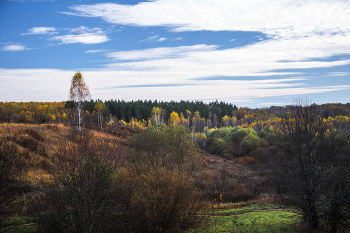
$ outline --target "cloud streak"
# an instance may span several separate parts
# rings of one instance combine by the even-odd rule
[[[109,41],[109,38],[104,34],[106,33],[99,28],[97,28],[89,29],[89,28],[82,26],[83,27],[73,29],[69,29],[71,33],[71,34],[60,36],[56,36],[50,39],[51,40],[57,40],[61,42],[61,44],[84,43],[82,44],[94,44],[103,43]]]
[[[200,44],[198,45],[190,46],[168,47],[161,47],[149,49],[139,50],[123,51],[107,53],[106,56],[113,58],[117,60],[141,60],[158,59],[173,58],[186,56],[186,54],[196,51],[201,51],[201,52],[214,50],[215,49],[219,47],[220,46],[214,45],[210,45]]]
[[[108,51],[106,50],[89,50],[85,51],[85,53],[100,53]]]
[[[310,86],[304,77],[284,78],[270,78],[262,80],[199,80],[191,80],[187,77],[183,77],[179,79],[177,74],[164,75],[167,73],[159,71],[149,71],[145,72],[131,71],[96,71],[80,70],[84,75],[85,81],[89,84],[91,93],[95,99],[103,99],[120,98],[127,101],[141,99],[155,99],[167,101],[194,100],[202,100],[206,102],[218,100],[240,104],[246,104],[249,102],[258,102],[264,98],[289,98],[288,104],[297,96],[348,90],[350,89],[350,85],[330,85]],[[75,71],[54,70],[50,69],[43,70],[25,69],[18,70],[4,69],[0,69],[0,82],[3,89],[1,97],[1,101],[23,101],[23,99],[30,101],[59,101],[67,99],[68,92],[71,78]],[[50,93],[48,96],[43,93]]]

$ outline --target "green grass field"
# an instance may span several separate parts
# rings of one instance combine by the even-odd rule
[[[195,231],[198,232],[219,233],[226,232],[265,232],[267,233],[278,232],[298,233],[297,225],[300,221],[301,217],[299,213],[290,209],[285,209],[280,206],[271,204],[265,205],[259,205],[255,204],[246,206],[241,208],[236,208],[234,205],[232,210],[227,204],[222,206],[223,209],[214,210],[209,212],[206,222],[207,222],[206,226]]]

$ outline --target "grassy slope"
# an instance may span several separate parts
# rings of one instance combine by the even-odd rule
[[[25,179],[30,182],[33,186],[37,185],[39,181],[48,179],[48,172],[52,167],[52,162],[51,160],[62,144],[68,143],[69,137],[71,137],[68,127],[61,124],[56,125],[46,124],[18,124],[4,123],[0,125],[0,139],[4,138],[16,146],[19,152],[21,152],[23,158],[26,162],[28,169]],[[100,139],[108,138],[109,140],[116,137],[93,130],[93,136]]]
[[[27,172],[19,179],[21,179],[32,187],[30,192],[18,197],[19,207],[16,206],[12,213],[12,217],[3,222],[0,222],[0,232],[36,232],[36,226],[32,223],[33,219],[30,217],[21,215],[25,214],[26,205],[26,201],[33,198],[38,195],[37,188],[41,181],[49,180],[50,175],[50,171],[54,166],[52,159],[60,148],[68,143],[74,143],[74,141],[68,127],[61,124],[56,125],[50,124],[22,124],[2,123],[0,126],[0,139],[4,139],[15,147],[20,154],[27,167]],[[122,143],[123,140],[109,134],[103,133],[96,131],[92,131],[92,135],[95,140],[111,139],[113,142]],[[126,132],[132,135],[132,132]],[[116,129],[122,131],[124,130]]]

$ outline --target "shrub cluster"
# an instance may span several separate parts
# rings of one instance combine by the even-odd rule
[[[198,215],[202,209],[202,198],[201,193],[193,184],[182,170],[176,169],[177,165],[167,167],[155,166],[145,169],[135,165],[127,166],[115,163],[116,160],[120,160],[123,156],[111,157],[117,152],[108,147],[111,145],[96,141],[92,136],[84,135],[75,139],[77,143],[72,143],[68,145],[57,154],[56,172],[52,174],[52,180],[44,185],[42,190],[45,194],[39,199],[35,208],[41,232],[146,232],[182,232],[196,226],[200,221]],[[126,158],[132,162],[137,153],[134,149]],[[140,151],[139,156],[143,156]]]
[[[22,179],[23,174],[26,169],[26,165],[22,158],[22,156],[15,145],[8,142],[0,138],[0,220],[6,217],[10,213],[12,208],[15,207],[20,195],[29,188],[26,184]]]

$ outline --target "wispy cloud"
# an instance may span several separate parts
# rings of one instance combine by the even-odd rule
[[[186,56],[188,53],[196,51],[208,51],[216,49],[219,46],[215,45],[209,45],[201,44],[199,45],[190,46],[168,47],[162,47],[149,49],[139,50],[123,51],[107,53],[106,56],[113,58],[117,60],[142,60],[157,59],[174,58],[178,58]]]
[[[260,80],[203,80],[199,81],[187,79],[193,74],[187,73],[185,77],[178,78],[179,74],[174,74],[166,75],[161,71],[149,71],[145,72],[131,71],[96,71],[80,70],[83,72],[85,81],[89,84],[91,93],[93,94],[94,99],[104,99],[119,98],[120,95],[125,100],[150,99],[157,99],[167,101],[173,100],[177,101],[184,100],[202,100],[206,102],[217,99],[233,103],[246,105],[250,102],[260,102],[264,98],[287,98],[287,103],[291,103],[293,98],[302,95],[308,95],[338,91],[350,90],[350,85],[326,85],[315,87],[310,86],[304,78],[295,77],[293,78],[280,78]],[[66,100],[71,78],[75,71],[70,71],[47,69],[36,70],[34,69],[0,69],[0,81],[3,92],[1,96],[1,101],[55,101]],[[264,102],[259,105],[263,106]]]
[[[50,34],[48,35],[58,34],[58,33],[54,27],[34,27],[30,29],[29,28],[28,32],[19,34],[22,35],[26,35],[43,34]]]
[[[2,49],[2,51],[21,51],[26,50],[28,49],[24,46],[20,44],[16,43],[8,43],[8,45],[4,46]]]
[[[108,51],[106,50],[89,50],[85,51],[85,53],[100,53]]]
[[[173,38],[170,40],[176,40],[174,41],[179,40],[183,40],[183,37],[176,37],[178,38]]]
[[[350,75],[350,72],[330,72],[325,76],[331,76],[329,77],[336,76],[345,76]]]
[[[56,36],[50,39],[51,40],[56,40],[61,41],[62,44],[83,43],[84,44],[95,44],[102,43],[110,40],[109,39],[106,35],[104,31],[103,31],[99,28],[94,28],[90,29],[86,27],[83,26],[79,28],[69,29],[69,30],[71,34],[66,35],[62,36]]]
[[[157,36],[151,36],[146,38],[146,39],[139,41],[140,42],[146,41],[149,42],[161,42],[167,40],[167,38],[163,37],[159,37],[159,35],[155,35]]]
[[[169,73],[189,72],[199,77],[224,75],[222,76],[265,76],[264,73],[271,75],[271,72],[283,72],[284,69],[299,69],[322,68],[349,65],[350,60],[320,61],[311,60],[317,56],[318,50],[311,47],[305,46],[306,42],[302,41],[295,43],[291,41],[277,42],[272,40],[264,42],[237,48],[218,50],[219,45],[206,45],[184,46],[170,48],[165,47],[141,50],[137,50],[108,53],[106,55],[117,60],[124,60],[125,62],[112,63],[107,65],[108,69],[125,70],[163,70]],[[296,50],[299,47],[304,48],[303,53]],[[333,52],[337,50],[335,47]],[[126,61],[128,60],[136,60],[134,61]]]
[[[136,5],[122,5],[109,3],[90,5],[77,5],[69,8],[74,12],[63,12],[61,13],[86,17],[100,17],[110,23],[135,26],[166,26],[171,28],[176,31],[200,31],[204,30],[215,31],[259,31],[271,36],[284,37],[292,37],[300,35],[320,33],[324,32],[324,29],[332,29],[333,32],[348,31],[350,26],[347,23],[350,3],[346,1],[323,1],[321,4],[318,0],[270,1],[266,2],[262,1],[248,0],[244,1],[236,0],[228,1],[224,0],[210,1],[192,0],[194,1],[180,0],[156,0],[151,2],[142,2]]]

